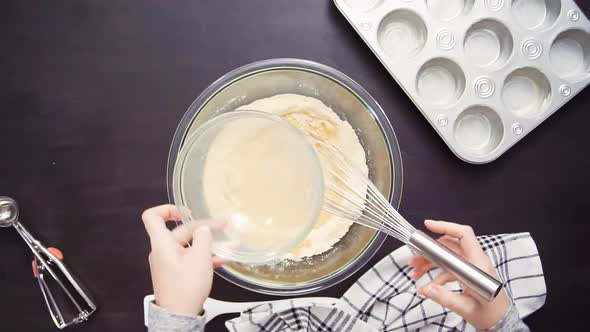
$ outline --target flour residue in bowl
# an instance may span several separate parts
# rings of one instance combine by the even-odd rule
[[[343,152],[349,161],[360,169],[366,176],[368,172],[366,155],[357,135],[349,123],[341,119],[333,110],[318,99],[295,94],[280,94],[267,98],[259,99],[247,105],[242,106],[237,110],[251,110],[269,113],[279,116],[303,132],[319,137],[333,145]],[[284,257],[297,260],[303,258],[321,254],[331,249],[348,231],[353,222],[322,212],[319,217],[314,227],[307,237],[295,248]]]

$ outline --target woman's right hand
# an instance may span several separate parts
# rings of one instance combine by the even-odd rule
[[[144,211],[142,218],[151,243],[151,252],[148,256],[156,304],[162,308],[176,314],[196,316],[203,312],[203,305],[208,296],[211,289],[213,277],[213,269],[227,262],[213,255],[211,249],[212,237],[209,225],[215,225],[215,222],[200,221],[203,225],[191,232],[183,225],[177,227],[171,232],[166,226],[166,221],[180,221],[177,207],[172,205],[161,205]],[[192,246],[188,247],[187,243],[192,240]]]
[[[510,307],[511,301],[504,289],[493,301],[489,302],[481,298],[472,290],[464,287],[464,293],[455,293],[443,285],[457,279],[447,272],[442,271],[434,280],[419,289],[418,293],[425,296],[460,315],[477,329],[484,330],[491,328],[503,318]],[[466,260],[494,277],[498,278],[496,270],[488,257],[481,248],[471,227],[464,225],[440,221],[425,220],[425,225],[430,231],[443,235],[437,240],[442,244]],[[418,255],[411,258],[408,264],[414,269],[411,275],[412,279],[418,279],[433,267],[432,263],[422,256]]]

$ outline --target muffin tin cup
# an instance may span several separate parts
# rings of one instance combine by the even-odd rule
[[[563,79],[569,81],[573,81],[584,80],[590,73],[590,34],[583,30],[577,29],[571,29],[563,32],[558,35],[552,43],[549,55],[551,64],[555,72]]]
[[[433,0],[384,0],[378,1],[334,0],[335,4],[454,153],[464,161],[477,164],[491,162],[499,157],[572,98],[590,83],[590,22],[572,0],[450,0],[445,2]]]

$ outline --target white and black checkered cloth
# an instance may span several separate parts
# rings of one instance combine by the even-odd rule
[[[432,270],[417,281],[410,280],[409,274],[411,269],[406,263],[414,255],[407,246],[403,246],[382,260],[358,280],[344,295],[336,306],[316,305],[312,303],[296,307],[289,302],[282,302],[277,305],[266,304],[257,306],[244,311],[241,316],[226,323],[228,330],[238,332],[263,331],[267,332],[290,331],[360,331],[449,331],[476,331],[463,318],[436,303],[417,294],[415,290],[430,281],[439,273],[439,269]],[[520,233],[478,237],[483,249],[495,265],[500,277],[504,282],[520,317],[524,318],[540,308],[545,303],[546,291],[541,261],[535,244],[529,233]],[[453,290],[461,291],[460,285],[456,282],[448,284]]]

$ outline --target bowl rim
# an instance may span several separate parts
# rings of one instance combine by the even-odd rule
[[[388,150],[390,162],[394,167],[390,170],[391,186],[391,192],[388,198],[391,204],[398,209],[401,202],[403,183],[403,166],[400,147],[394,129],[382,108],[374,98],[361,86],[355,81],[341,72],[326,65],[307,60],[291,58],[276,58],[257,61],[237,68],[222,76],[206,88],[190,105],[180,121],[175,131],[169,152],[167,166],[167,188],[168,198],[171,204],[175,204],[172,187],[173,181],[174,166],[182,145],[187,138],[187,131],[202,108],[207,103],[226,87],[245,77],[267,71],[278,70],[301,70],[320,75],[337,83],[357,97],[360,102],[364,104],[376,121],[384,136]],[[343,281],[358,272],[378,251],[388,236],[379,231],[367,245],[361,253],[348,264],[333,272],[324,278],[315,280],[309,283],[286,286],[269,284],[259,284],[247,279],[243,278],[223,267],[216,269],[215,273],[231,283],[248,290],[268,295],[289,296],[297,296],[317,292],[333,286]]]

